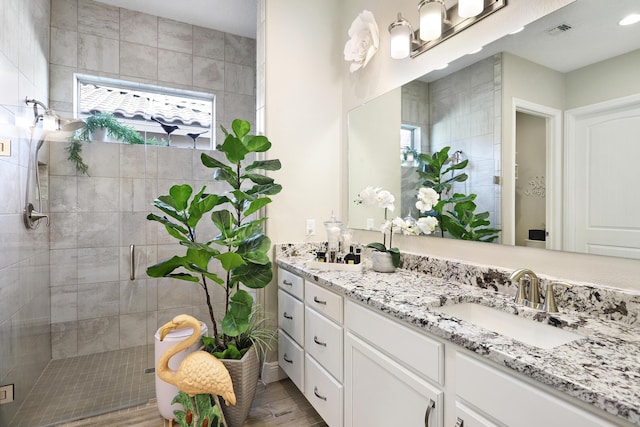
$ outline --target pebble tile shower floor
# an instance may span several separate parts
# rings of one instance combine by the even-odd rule
[[[153,346],[139,346],[129,348],[82,356],[53,360],[49,363],[9,427],[22,427],[51,426],[64,421],[69,421],[113,411],[135,405],[143,404],[155,397],[155,375],[144,370],[153,366]]]

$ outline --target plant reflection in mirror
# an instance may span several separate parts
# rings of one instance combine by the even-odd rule
[[[457,162],[450,162],[449,146],[431,155],[423,153],[419,155],[420,165],[417,170],[423,186],[434,190],[439,196],[439,201],[434,205],[432,210],[423,210],[416,204],[417,208],[427,217],[435,217],[440,224],[441,238],[447,232],[451,237],[464,240],[491,242],[498,238],[500,229],[490,227],[489,212],[475,213],[477,206],[474,201],[478,195],[472,193],[468,195],[453,192],[453,184],[468,180],[468,175],[461,171],[467,167],[469,162],[467,159]]]

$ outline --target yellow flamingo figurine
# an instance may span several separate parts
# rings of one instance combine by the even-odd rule
[[[158,376],[167,383],[173,384],[192,398],[198,394],[212,394],[216,404],[220,410],[222,425],[227,426],[220,404],[218,396],[222,396],[227,405],[236,405],[236,399],[231,378],[228,371],[222,362],[211,354],[204,351],[196,351],[191,353],[184,358],[175,372],[169,368],[169,361],[172,356],[186,349],[199,340],[200,336],[201,325],[199,321],[193,317],[182,313],[160,328],[160,341],[164,339],[168,333],[174,330],[190,327],[193,329],[193,334],[185,340],[175,344],[165,351],[158,360],[157,371]]]

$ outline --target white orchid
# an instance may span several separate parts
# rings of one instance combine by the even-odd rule
[[[392,211],[395,209],[395,198],[388,190],[383,190],[379,187],[373,188],[375,187],[368,186],[357,195],[355,202],[358,204],[362,204],[366,206],[373,206],[378,207]]]
[[[427,217],[422,217],[417,220],[417,224],[416,226],[420,233],[425,234],[432,234],[435,229],[438,225],[438,219],[432,216],[425,216]]]
[[[370,206],[380,207],[384,209],[384,222],[379,229],[383,235],[383,243],[373,242],[366,246],[377,251],[386,252],[391,255],[394,266],[398,267],[400,262],[400,251],[396,248],[392,248],[392,237],[394,226],[398,227],[401,229],[406,228],[406,224],[400,224],[401,218],[397,218],[392,221],[387,219],[387,212],[395,210],[395,198],[388,190],[383,190],[379,187],[375,187],[368,186],[359,193],[355,199],[355,203]],[[389,233],[389,249],[386,245],[386,237]]]
[[[348,34],[350,38],[345,45],[344,50],[344,60],[352,62],[349,69],[352,73],[366,65],[374,55],[379,47],[379,30],[373,14],[367,10],[363,10],[355,19],[349,29]]]
[[[432,210],[434,205],[438,203],[440,197],[438,193],[432,188],[426,187],[421,187],[418,191],[417,196],[418,200],[415,205],[418,210],[423,213],[427,212]]]

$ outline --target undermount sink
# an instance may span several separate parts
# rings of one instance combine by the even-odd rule
[[[583,338],[581,335],[530,319],[505,312],[498,309],[474,303],[462,303],[453,305],[436,308],[438,312],[449,315],[470,323],[529,345],[544,349],[550,349]]]

